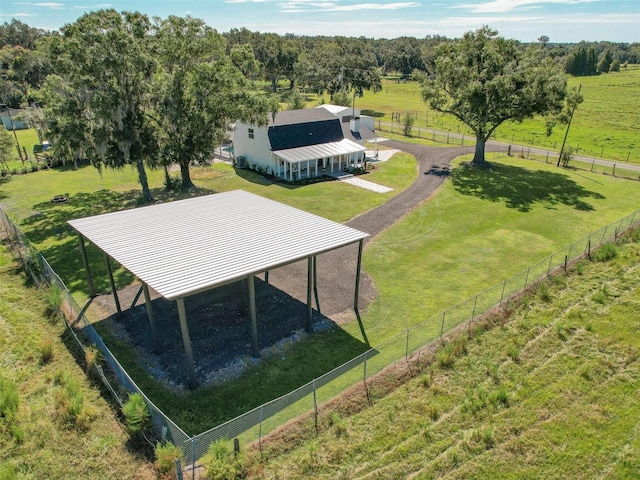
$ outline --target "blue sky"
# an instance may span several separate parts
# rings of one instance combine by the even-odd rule
[[[337,35],[393,38],[400,36],[424,37],[437,34],[453,38],[486,25],[498,30],[501,36],[526,42],[533,41],[546,34],[552,42],[568,42],[608,40],[618,42],[640,42],[640,0],[423,0],[419,1],[341,0],[115,0],[108,1],[72,0],[38,1],[0,0],[0,23],[15,18],[35,27],[55,30],[73,21],[86,12],[103,8],[113,8],[119,10],[136,10],[149,15],[164,18],[171,15],[199,17],[220,32],[243,27],[253,31],[297,34],[302,35]]]

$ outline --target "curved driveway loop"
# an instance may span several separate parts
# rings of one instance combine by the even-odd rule
[[[384,204],[352,219],[346,225],[370,234],[369,241],[382,231],[396,222],[432,195],[444,182],[448,176],[450,162],[459,156],[473,152],[474,146],[448,148],[417,145],[388,139],[384,144],[416,156],[419,175],[411,186]],[[323,315],[331,317],[335,321],[340,322],[353,318],[353,309],[356,265],[357,261],[357,244],[317,256],[317,280],[320,308]],[[307,264],[306,260],[270,272],[269,282],[303,302],[306,302],[306,292]],[[372,280],[366,273],[362,272],[360,286],[359,307],[362,308],[376,297],[377,293]],[[487,145],[487,153],[494,148]],[[413,279],[406,278],[408,284]]]

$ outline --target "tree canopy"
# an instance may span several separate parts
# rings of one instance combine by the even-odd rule
[[[597,65],[598,59],[596,51],[593,47],[587,47],[586,45],[582,45],[567,55],[565,63],[565,71],[570,74],[576,76],[585,76],[594,75],[598,72]]]
[[[152,107],[152,85],[156,64],[149,51],[150,20],[144,14],[127,12],[119,13],[114,10],[102,10],[84,15],[72,24],[64,25],[60,36],[52,37],[46,46],[57,75],[48,78],[44,88],[47,101],[48,118],[54,121],[49,127],[57,141],[53,145],[54,150],[64,147],[77,153],[83,152],[99,169],[104,165],[117,168],[129,163],[137,169],[144,202],[151,199],[144,163],[155,163],[157,146],[154,129],[148,115]]]
[[[13,144],[13,140],[10,135],[5,129],[4,125],[0,124],[0,172],[3,174],[9,174],[9,168],[7,162],[10,156]]]
[[[89,159],[99,168],[133,164],[138,170],[144,197],[150,198],[144,168],[180,164],[183,188],[192,186],[188,164],[208,159],[225,134],[226,125],[239,118],[262,123],[267,113],[278,111],[271,99],[288,102],[290,108],[302,106],[308,89],[320,95],[330,93],[332,102],[350,107],[365,90],[380,91],[382,73],[423,79],[424,101],[456,116],[472,127],[480,139],[488,139],[498,124],[506,119],[517,121],[538,114],[554,115],[562,103],[563,80],[553,62],[573,75],[589,75],[607,71],[617,71],[628,63],[640,63],[640,43],[582,42],[575,44],[552,43],[544,34],[529,49],[514,41],[503,40],[486,27],[459,40],[436,36],[377,39],[364,37],[283,35],[255,32],[242,28],[219,34],[197,19],[173,17],[153,20],[139,13],[104,10],[87,14],[56,32],[45,32],[14,19],[0,26],[0,100],[16,108],[24,108],[31,124],[44,129],[55,153],[66,159]],[[277,96],[260,90],[259,78],[270,82],[270,90],[276,94],[281,80],[288,80],[289,92]],[[245,79],[250,79],[254,95],[250,94]],[[43,119],[37,105],[45,106]]]
[[[191,162],[200,163],[209,160],[214,147],[222,142],[230,123],[238,119],[247,120],[257,124],[264,124],[272,107],[266,98],[248,94],[245,88],[247,80],[225,51],[225,39],[199,19],[170,16],[166,21],[156,20],[157,28],[153,45],[159,64],[155,87],[157,104],[154,114],[159,128],[158,135],[161,155],[165,165],[176,163],[181,167],[181,189],[189,189],[193,187],[190,175],[189,166]],[[246,65],[252,55],[248,49],[244,49],[240,65]]]
[[[476,148],[472,163],[477,166],[486,166],[485,145],[495,130],[506,120],[520,122],[535,115],[557,115],[563,110],[567,87],[565,75],[552,59],[543,55],[540,45],[533,45],[526,49],[521,49],[517,42],[499,37],[497,32],[485,26],[474,32],[469,32],[457,43],[440,45],[435,61],[435,71],[424,79],[422,85],[423,99],[436,111],[452,114],[471,128],[476,137]]]

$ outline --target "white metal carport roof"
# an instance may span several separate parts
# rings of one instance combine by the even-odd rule
[[[188,199],[68,221],[72,227],[162,296],[170,300],[200,292],[219,285],[353,243],[369,235],[360,231],[263,197],[239,190]]]
[[[323,143],[321,144],[294,148],[274,151],[272,153],[282,159],[292,163],[297,163],[309,160],[313,160],[321,158],[354,153],[365,152],[366,148],[351,140],[344,139],[338,142]]]
[[[311,329],[311,295],[315,257],[321,253],[354,243],[359,241],[354,307],[357,312],[357,304],[363,242],[368,234],[292,207],[240,190],[222,193],[73,220],[68,222],[80,235],[83,260],[87,271],[91,295],[95,294],[84,242],[85,237],[104,252],[117,312],[121,312],[109,260],[110,256],[142,281],[154,344],[157,343],[149,290],[149,286],[169,300],[176,300],[188,367],[189,383],[194,389],[197,383],[184,301],[185,297],[234,281],[247,279],[253,354],[258,356],[258,338],[256,321],[254,275],[306,258],[308,262],[307,295],[307,330]]]

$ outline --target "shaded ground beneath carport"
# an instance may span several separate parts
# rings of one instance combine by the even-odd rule
[[[185,298],[185,305],[198,384],[215,384],[235,377],[248,366],[258,361],[251,355],[252,349],[246,284],[241,281]],[[156,378],[171,387],[185,387],[188,379],[185,353],[176,302],[166,300],[155,292],[151,292],[157,336],[157,345],[155,349],[143,294],[137,297],[141,285],[135,284],[118,291],[118,297],[123,311],[121,315],[116,314],[114,301],[111,295],[105,294],[96,297],[90,307],[90,317],[94,317],[97,312],[112,312],[97,323],[103,323],[122,340],[133,346],[138,356],[138,362]],[[256,277],[255,284],[258,336],[261,357],[280,353],[289,344],[305,336],[307,308],[305,304]],[[333,328],[332,320],[313,310],[312,327],[315,332]],[[131,307],[137,296],[136,306]]]
[[[251,356],[251,335],[243,283],[239,282],[187,298],[185,302],[198,381],[205,383],[224,381],[237,375],[247,366],[258,361]],[[130,309],[140,285],[132,285],[118,292],[124,314],[115,317],[115,303],[110,295],[100,295],[90,305],[90,318],[98,318],[112,325],[119,336],[133,345],[138,353],[140,362],[156,377],[171,386],[184,387],[187,381],[185,356],[176,305],[152,293],[153,303],[160,346],[154,353],[143,295],[138,299],[136,307]],[[269,271],[269,285],[260,279],[256,283],[256,300],[259,344],[262,356],[279,353],[289,344],[305,336],[307,285],[307,260]],[[411,186],[384,204],[349,221],[346,225],[370,234],[367,242],[425,201],[442,185],[448,176],[450,162],[460,155],[472,152],[472,147],[430,147],[390,140],[385,144],[413,155],[417,158],[418,177]],[[319,312],[314,301],[313,331],[326,330],[355,319],[354,300],[358,246],[354,244],[317,256],[317,287]],[[358,305],[362,309],[377,296],[372,279],[363,271],[361,275]],[[362,345],[354,347],[363,351],[366,347],[366,332],[363,331],[363,339],[353,339]]]

